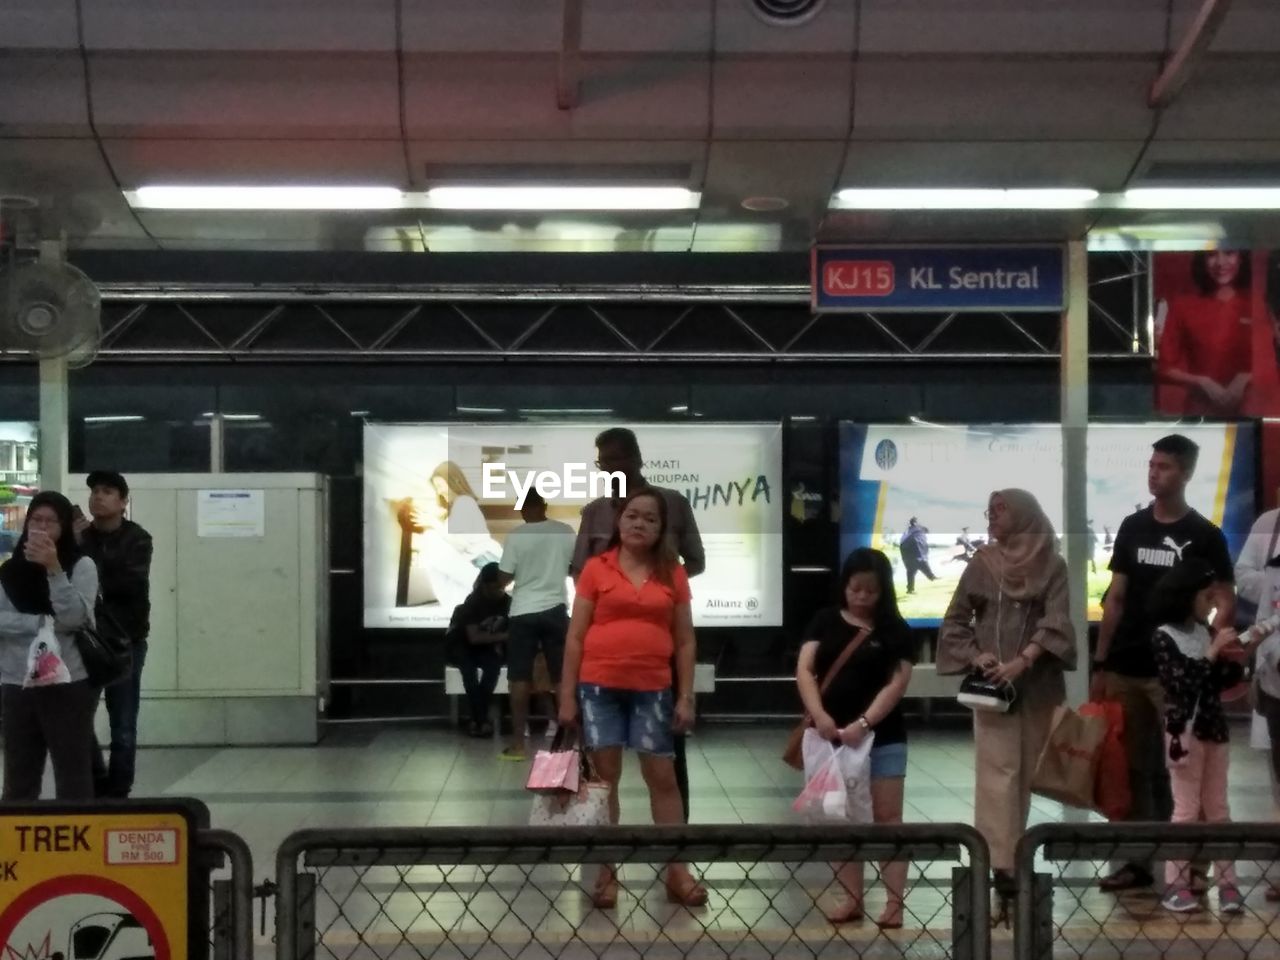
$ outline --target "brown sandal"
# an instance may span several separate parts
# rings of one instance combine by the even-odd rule
[[[618,882],[615,867],[602,865],[590,898],[594,906],[599,909],[611,909],[616,907],[618,896]]]
[[[842,924],[859,922],[864,919],[864,911],[861,901],[849,898],[842,907],[834,908],[824,912],[825,918],[833,925],[838,926]]]
[[[674,872],[669,869],[665,879],[665,884],[668,901],[688,907],[700,907],[705,905],[709,899],[707,890],[685,871]]]
[[[880,916],[875,922],[877,927],[882,930],[895,930],[902,929],[904,925],[905,903],[901,900],[891,900],[886,905]]]

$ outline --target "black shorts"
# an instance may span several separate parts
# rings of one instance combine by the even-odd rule
[[[546,660],[548,671],[553,683],[559,683],[564,655],[564,649],[569,620],[566,606],[562,604],[545,611],[511,617],[508,624],[507,676],[509,682],[531,682],[533,678],[533,667],[537,653],[542,652]]]

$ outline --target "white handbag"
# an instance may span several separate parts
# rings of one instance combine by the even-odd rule
[[[529,822],[529,826],[600,826],[609,824],[609,787],[607,783],[583,778],[576,793],[539,794],[534,797]]]

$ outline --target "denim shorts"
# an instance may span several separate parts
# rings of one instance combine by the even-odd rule
[[[638,752],[664,757],[674,757],[674,739],[673,735],[674,703],[671,690],[649,691],[632,691],[581,682],[578,686],[578,697],[581,709],[584,746],[590,751],[613,747],[628,747]]]
[[[873,747],[870,754],[870,775],[872,780],[905,777],[907,769],[907,744],[902,742]]]

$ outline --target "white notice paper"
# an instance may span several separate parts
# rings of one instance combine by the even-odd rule
[[[263,490],[199,490],[197,496],[197,535],[201,538],[256,538],[265,536],[265,499]]]

